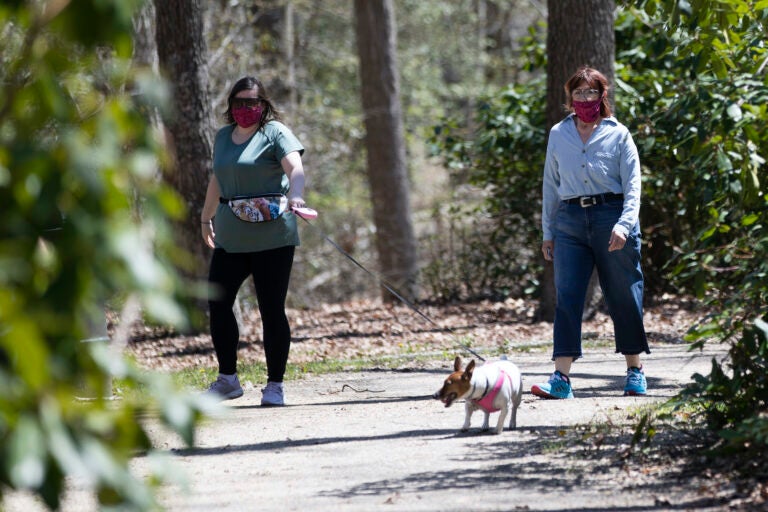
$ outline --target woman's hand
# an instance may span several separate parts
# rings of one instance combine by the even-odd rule
[[[203,238],[207,246],[213,249],[215,248],[214,239],[215,239],[215,235],[212,220],[207,222],[201,222],[201,229]]]
[[[302,197],[293,197],[289,199],[289,207],[292,208],[303,208],[307,205],[306,204]]]
[[[613,230],[610,237],[608,250],[610,252],[623,249],[626,242],[626,236],[623,234],[615,230]]]
[[[554,247],[554,240],[545,240],[542,244],[541,249],[545,260],[549,261],[553,261]]]

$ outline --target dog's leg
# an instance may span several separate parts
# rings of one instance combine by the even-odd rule
[[[516,428],[516,419],[517,411],[521,403],[522,399],[522,376],[518,374],[517,378],[516,387],[512,388],[513,397],[511,401],[511,415],[509,428],[511,430]]]
[[[489,425],[489,421],[490,413],[483,410],[484,414],[484,419],[482,427],[482,431],[487,431],[490,429]]]
[[[469,430],[471,417],[474,411],[474,407],[470,400],[465,401],[465,420],[460,432],[465,432]]]
[[[520,402],[513,402],[511,408],[511,415],[509,425],[509,429],[513,431],[516,427],[516,416],[519,403]]]
[[[504,424],[508,411],[508,404],[509,403],[505,402],[500,409],[499,416],[496,428],[496,434],[501,434],[504,428]]]

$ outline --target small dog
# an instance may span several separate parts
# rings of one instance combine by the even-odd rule
[[[446,408],[451,406],[456,399],[465,399],[465,420],[460,432],[465,432],[469,429],[471,416],[477,409],[482,409],[484,413],[483,431],[489,430],[489,417],[491,412],[500,411],[495,433],[499,434],[503,431],[505,418],[511,412],[509,429],[514,429],[516,425],[516,414],[522,398],[522,379],[520,371],[516,365],[505,359],[486,363],[482,366],[475,368],[475,361],[471,360],[465,369],[461,371],[461,358],[457,356],[454,362],[454,371],[444,382],[443,387],[433,394],[433,398],[440,400],[444,403]]]

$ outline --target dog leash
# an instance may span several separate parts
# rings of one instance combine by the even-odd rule
[[[317,217],[317,212],[308,208],[293,208],[294,213],[301,218],[310,226],[314,229],[341,254],[362,270],[375,279],[384,288],[395,297],[426,321],[436,327],[442,329],[444,328],[420,310],[413,302],[406,298],[401,294],[381,276],[368,269],[341,247],[320,228],[309,221]],[[485,363],[485,359],[468,346],[458,341],[458,337],[449,326],[448,328],[449,332],[454,338],[455,344],[481,361]]]

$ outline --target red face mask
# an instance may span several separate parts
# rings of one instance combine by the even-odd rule
[[[262,112],[263,112],[261,106],[253,107],[244,106],[231,109],[232,116],[236,123],[243,128],[248,128],[256,124],[261,120]]]
[[[572,104],[575,112],[579,119],[586,123],[591,123],[597,120],[600,115],[600,107],[602,102],[602,98],[591,101],[573,101]]]

